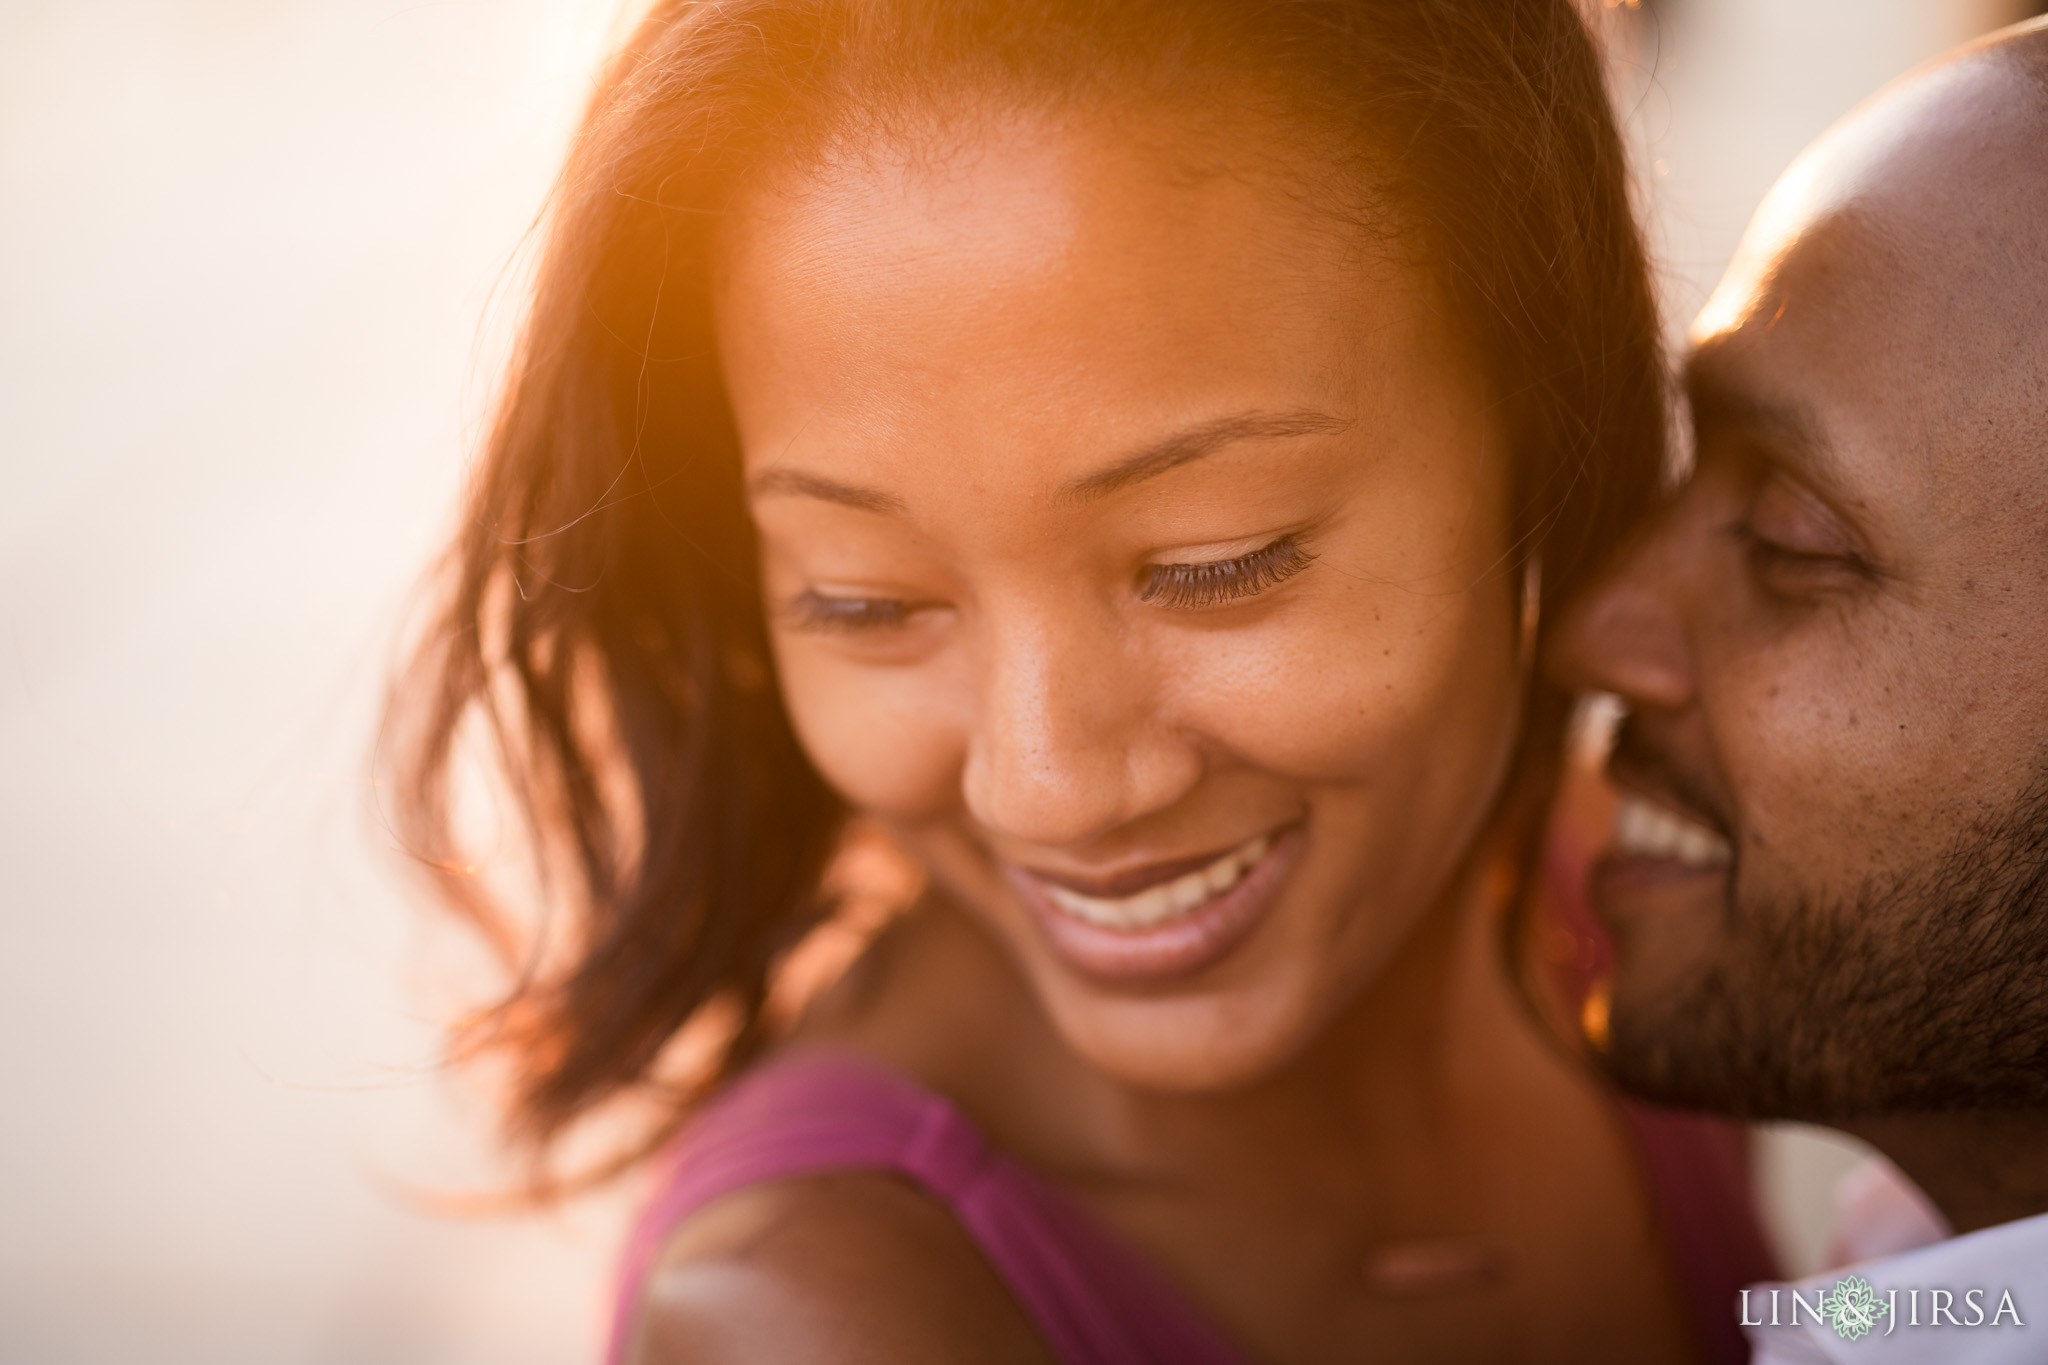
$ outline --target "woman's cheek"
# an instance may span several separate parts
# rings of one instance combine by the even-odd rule
[[[1219,648],[1215,637],[1184,659],[1181,670],[1191,720],[1238,760],[1268,771],[1314,782],[1385,781],[1447,756],[1458,743],[1448,729],[1487,732],[1489,716],[1510,722],[1515,702],[1511,644],[1500,639],[1507,629],[1484,601],[1439,601],[1434,615],[1392,609],[1304,613],[1269,630],[1248,633]]]
[[[953,690],[947,686],[943,661],[876,666],[848,660],[815,643],[784,638],[775,644],[784,700],[800,743],[825,780],[858,810],[905,820],[928,818],[956,809],[966,740]]]

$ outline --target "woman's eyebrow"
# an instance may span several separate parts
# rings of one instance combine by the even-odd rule
[[[1101,471],[1070,482],[1062,492],[1071,500],[1083,501],[1101,497],[1203,457],[1239,440],[1324,434],[1342,430],[1352,425],[1349,421],[1310,409],[1284,413],[1251,411],[1208,421],[1156,442]]]
[[[905,501],[893,494],[844,483],[798,469],[783,467],[772,467],[754,476],[747,484],[748,494],[755,498],[780,495],[812,497],[866,511],[887,515],[898,515],[908,510]]]
[[[1250,411],[1205,422],[1156,442],[1101,471],[1070,482],[1062,491],[1065,497],[1079,502],[1101,497],[1207,455],[1240,440],[1324,434],[1348,428],[1350,421],[1309,409],[1285,413]],[[750,479],[747,486],[750,497],[789,496],[811,497],[882,515],[899,515],[908,510],[905,501],[894,494],[849,484],[795,468],[770,467]]]

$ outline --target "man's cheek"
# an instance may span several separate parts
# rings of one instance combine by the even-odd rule
[[[1722,667],[1703,674],[1702,700],[1709,711],[1714,754],[1736,829],[1738,862],[1767,859],[1788,867],[1810,867],[1815,873],[1861,855],[1871,840],[1895,825],[1901,811],[1894,702],[1858,660],[1838,658],[1795,633],[1775,640],[1772,648],[1732,649]]]

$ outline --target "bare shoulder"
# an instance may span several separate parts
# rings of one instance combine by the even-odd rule
[[[904,1180],[882,1173],[849,1171],[774,1182],[726,1194],[680,1225],[645,1283],[630,1365],[750,1365],[756,1362],[796,1362],[802,1365],[917,1365],[972,1361],[1003,1365],[1052,1365],[1052,1358],[1021,1308],[950,1212]]]

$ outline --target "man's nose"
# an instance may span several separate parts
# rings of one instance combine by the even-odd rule
[[[1155,672],[1133,654],[1116,621],[1076,612],[1021,614],[991,628],[979,670],[977,715],[963,770],[963,795],[970,814],[987,828],[1017,840],[1047,848],[1077,845],[1172,804],[1198,784],[1203,766],[1198,743],[1163,712]]]
[[[1649,525],[1570,607],[1549,652],[1550,673],[1567,688],[1613,692],[1635,707],[1680,710],[1694,698],[1694,669],[1685,621],[1684,546],[1679,522],[1669,513]]]

